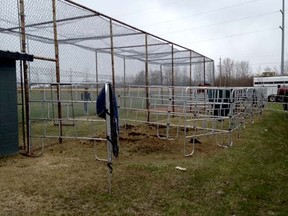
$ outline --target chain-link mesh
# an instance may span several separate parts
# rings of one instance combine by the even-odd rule
[[[34,62],[28,63],[27,72],[23,64],[17,64],[18,109],[19,113],[18,119],[21,124],[20,129],[23,130],[26,115],[38,113],[30,103],[30,110],[25,110],[25,105],[30,102],[24,100],[27,95],[26,100],[33,98],[37,92],[41,95],[41,91],[35,91],[46,86],[53,86],[58,81],[63,84],[96,83],[111,81],[114,85],[119,94],[126,94],[125,85],[149,85],[186,86],[213,83],[214,61],[198,53],[125,24],[121,22],[67,0],[55,0],[56,6],[55,14],[53,14],[53,0],[0,0],[1,11],[0,16],[0,49],[18,52],[25,49],[28,54],[34,55]],[[28,73],[28,85],[33,84],[33,91],[24,95],[25,84],[23,75]],[[66,110],[70,110],[62,103],[64,116]],[[95,85],[95,95],[99,90],[99,86]],[[19,6],[24,3],[24,12]],[[59,71],[56,66],[59,61]],[[25,140],[20,136],[21,142]],[[25,41],[21,40],[25,35]],[[59,100],[57,94],[55,100]],[[26,138],[32,134],[26,134]],[[56,17],[55,24],[53,17]]]

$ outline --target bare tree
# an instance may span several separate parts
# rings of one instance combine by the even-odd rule
[[[196,64],[194,67],[193,74],[194,82],[198,85],[202,83],[202,80],[204,83],[203,74],[203,64]]]
[[[153,71],[150,71],[149,75],[150,73],[149,80],[150,80],[149,83],[151,85],[160,85],[161,83],[161,72],[157,70]]]
[[[226,58],[223,60],[222,73],[224,77],[224,85],[227,86],[231,86],[233,85],[234,73],[234,61],[229,58]]]
[[[141,71],[137,74],[135,75],[134,82],[132,82],[136,85],[145,85],[145,74],[143,70]]]
[[[172,83],[172,68],[168,67],[167,69],[167,67],[163,69],[163,85],[165,85],[170,86]]]
[[[279,68],[278,70],[279,67],[278,66],[274,66],[273,68],[273,72],[275,72],[275,74],[279,74]],[[285,62],[284,64],[284,74],[285,72]]]
[[[264,69],[264,72],[272,72],[272,68],[268,66],[267,65]]]
[[[233,86],[249,86],[253,85],[252,81],[252,71],[250,65],[248,61],[240,61],[242,62],[237,62],[235,63],[235,67],[236,75],[234,83],[235,85]]]
[[[252,70],[248,61],[240,61],[240,62],[232,60],[228,58],[227,58],[222,61],[221,66],[221,75],[220,72],[220,65],[218,65],[218,75],[215,80],[215,85],[218,86],[229,86],[251,86],[253,85],[253,81]]]
[[[214,85],[214,81],[215,77],[213,76],[215,76],[214,72],[215,74],[214,69],[214,64],[208,63],[206,63],[206,83],[209,83],[210,85]]]

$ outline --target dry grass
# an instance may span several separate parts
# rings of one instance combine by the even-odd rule
[[[36,158],[31,158],[19,155],[14,157],[0,159],[0,215],[285,215],[288,211],[286,207],[288,202],[287,187],[287,133],[283,135],[287,122],[278,114],[268,115],[265,121],[259,121],[253,125],[248,125],[241,138],[235,141],[235,145],[229,149],[224,149],[216,147],[215,143],[208,139],[197,146],[195,154],[192,158],[183,158],[183,140],[171,141],[161,140],[155,136],[155,128],[147,126],[145,128],[138,126],[130,127],[126,130],[122,129],[120,159],[114,160],[113,171],[112,196],[107,195],[107,168],[105,164],[95,161],[92,142],[86,141],[69,141],[46,148],[44,155]],[[101,155],[105,154],[105,143],[97,143]],[[175,169],[176,166],[186,167],[187,171],[183,172]]]

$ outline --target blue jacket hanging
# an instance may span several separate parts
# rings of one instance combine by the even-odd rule
[[[111,83],[107,83],[109,87],[108,89],[110,96],[110,113],[107,113],[110,115],[111,135],[111,140],[108,140],[111,142],[113,150],[113,154],[117,159],[119,152],[118,138],[119,132],[119,123],[118,110],[117,101],[115,95],[115,93],[113,92]],[[97,98],[97,102],[96,106],[97,114],[100,118],[106,119],[106,113],[109,111],[106,107],[106,102],[105,85],[101,90]]]

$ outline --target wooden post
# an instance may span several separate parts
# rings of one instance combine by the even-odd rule
[[[147,121],[150,122],[150,113],[149,108],[150,110],[149,97],[149,86],[148,88],[149,84],[148,63],[148,40],[147,33],[145,33],[145,83],[146,97],[146,101],[147,117]]]
[[[60,97],[60,73],[59,54],[59,50],[57,33],[57,29],[56,10],[56,0],[52,0],[53,21],[53,25],[54,41],[55,59],[56,70],[56,74],[57,92],[57,102],[58,110],[59,128],[59,143],[62,143],[63,128],[62,127],[62,111]]]
[[[112,74],[112,82],[114,93],[115,91],[115,72],[114,57],[114,50],[113,35],[113,27],[112,20],[110,17],[110,36],[111,52],[111,58]]]
[[[24,147],[27,151],[28,155],[29,154],[31,153],[30,144],[30,122],[29,124],[30,115],[29,111],[30,107],[29,101],[30,97],[29,92],[29,87],[28,70],[28,66],[26,61],[23,61],[23,67],[24,87],[24,92],[25,98],[24,103],[25,101],[25,124],[23,121],[23,126],[25,125],[26,128],[26,138],[27,136],[26,145],[24,142]],[[19,3],[20,26],[21,32],[21,51],[22,53],[26,53],[26,41],[25,22],[25,15],[24,4],[24,0],[20,0]],[[24,130],[24,135],[25,133],[25,128]],[[24,113],[21,114],[24,115]]]

